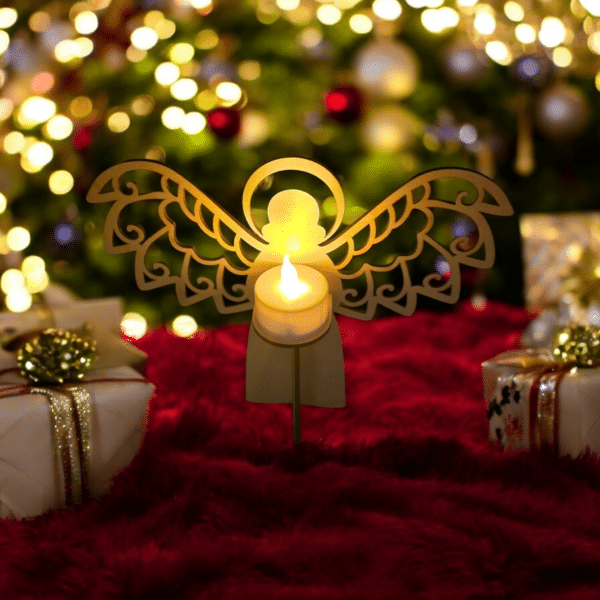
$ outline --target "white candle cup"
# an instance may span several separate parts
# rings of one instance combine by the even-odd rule
[[[332,316],[332,299],[326,279],[319,271],[304,265],[295,265],[300,283],[306,286],[305,290],[292,300],[280,290],[282,278],[281,267],[272,268],[260,275],[256,282],[254,289],[255,302],[253,316],[253,324],[259,335],[271,342],[284,345],[297,345],[309,343],[319,338],[326,333],[330,325]]]

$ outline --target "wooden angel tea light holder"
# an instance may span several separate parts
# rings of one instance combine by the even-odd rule
[[[493,181],[478,173],[463,169],[440,169],[420,174],[340,232],[345,206],[342,188],[336,178],[322,166],[307,159],[285,158],[269,162],[253,172],[243,191],[242,207],[248,226],[244,226],[186,179],[161,163],[140,159],[115,165],[96,178],[87,196],[90,203],[113,202],[105,223],[104,242],[107,251],[114,254],[135,252],[135,278],[140,289],[151,289],[174,283],[179,302],[186,306],[212,297],[219,312],[232,313],[253,309],[247,349],[246,378],[246,399],[251,402],[292,404],[294,443],[300,442],[300,404],[324,407],[345,407],[344,366],[340,334],[333,312],[365,320],[372,319],[378,305],[407,316],[414,312],[418,294],[448,303],[456,303],[460,292],[460,265],[489,269],[494,261],[494,242],[485,214],[508,216],[513,212],[507,197]],[[320,226],[320,206],[312,196],[300,190],[285,190],[272,197],[267,208],[268,223],[260,228],[254,219],[251,204],[254,193],[265,178],[282,171],[299,171],[315,176],[327,185],[337,206],[334,220],[328,231]],[[425,225],[417,232],[414,252],[397,257],[386,265],[372,265],[365,261],[352,271],[348,265],[403,225],[415,210],[425,215]],[[450,210],[469,218],[477,229],[477,239],[455,238],[447,249],[430,236],[435,209]],[[182,244],[177,237],[177,223],[168,212],[173,206],[198,228],[198,236],[216,240],[224,250],[220,258],[207,258],[195,247]],[[122,211],[131,204],[157,200],[161,228],[149,236],[139,224],[129,224],[121,229]],[[450,266],[445,279],[436,272],[413,284],[407,264],[419,256],[426,245],[434,249]],[[159,262],[148,266],[147,254],[162,237],[183,255],[181,273],[172,273],[168,266]],[[445,178],[469,184],[477,191],[474,199],[464,190],[448,201],[433,196],[432,183]],[[125,176],[136,171],[152,172],[160,177],[160,188],[144,194]],[[388,283],[376,286],[374,275],[396,271],[402,283],[399,289]],[[216,268],[215,277],[192,277],[190,269],[197,265]],[[364,294],[342,285],[360,277],[365,285]],[[244,283],[226,284],[226,274],[242,279]]]

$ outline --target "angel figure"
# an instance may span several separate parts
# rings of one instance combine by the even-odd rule
[[[108,253],[135,253],[135,279],[142,290],[173,284],[180,304],[189,305],[212,297],[219,312],[228,313],[254,309],[254,287],[261,273],[283,264],[286,254],[292,264],[309,266],[326,277],[333,312],[365,320],[371,319],[380,305],[397,313],[409,316],[415,310],[418,294],[448,303],[457,302],[460,291],[460,265],[489,269],[494,261],[494,241],[485,215],[509,216],[513,212],[507,197],[495,183],[480,173],[458,168],[437,169],[418,175],[348,226],[341,228],[345,210],[344,192],[336,178],[321,165],[303,158],[282,158],[263,165],[250,176],[242,194],[242,209],[248,226],[242,224],[185,178],[162,164],[146,160],[136,160],[114,165],[96,178],[86,198],[93,203],[112,202],[105,222],[104,241]],[[343,362],[340,334],[334,318],[324,336],[299,348],[279,347],[260,337],[253,324],[250,329],[247,360],[247,399],[254,402],[292,403],[294,382],[299,379],[299,403],[317,406],[339,407],[345,405]],[[283,190],[272,197],[267,208],[268,223],[260,228],[253,215],[252,199],[262,180],[281,171],[300,171],[318,177],[330,190],[337,210],[331,226],[323,228],[320,206],[312,196],[300,190]],[[363,255],[392,235],[403,235],[401,225],[418,212],[423,223],[415,234],[411,251],[393,256],[387,265],[369,264]],[[438,208],[468,218],[476,230],[476,236],[456,238],[446,247],[431,236]],[[428,246],[448,263],[445,277],[434,271],[419,281],[412,281],[409,265]],[[136,222],[125,224],[130,207],[140,202],[154,204],[162,226],[149,236]],[[176,272],[163,263],[148,260],[158,239],[166,239],[181,255],[181,267]],[[137,171],[151,172],[159,176],[159,186],[145,194],[126,176]],[[172,215],[176,211],[197,228],[197,243],[183,243],[178,235],[179,223]],[[461,188],[452,198],[436,198],[432,185],[439,180],[451,180]],[[203,250],[202,240],[216,240],[224,251],[218,258],[209,258]],[[198,274],[198,267],[213,268],[213,275]],[[391,274],[393,281],[378,282],[381,273]],[[359,290],[348,286],[359,283]]]

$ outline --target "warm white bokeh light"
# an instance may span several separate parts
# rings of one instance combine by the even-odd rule
[[[146,319],[141,314],[134,312],[128,312],[123,315],[120,325],[121,332],[126,336],[135,339],[143,337],[147,330],[148,325]]]

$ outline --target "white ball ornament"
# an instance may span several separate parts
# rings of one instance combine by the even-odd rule
[[[478,83],[485,75],[488,69],[490,62],[486,55],[481,51],[476,48],[462,44],[453,45],[446,49],[443,56],[443,65],[448,78],[453,82],[462,85],[472,85]]]
[[[411,48],[397,41],[389,40],[376,40],[366,45],[358,52],[354,64],[354,69],[357,85],[366,92],[378,96],[387,98],[400,99],[407,97],[415,90],[419,77],[420,65],[416,54]]]
[[[589,121],[590,111],[588,103],[583,93],[578,88],[561,82],[543,93],[536,106],[536,121],[539,128],[547,137],[554,139],[568,139],[573,138],[583,133]]]

